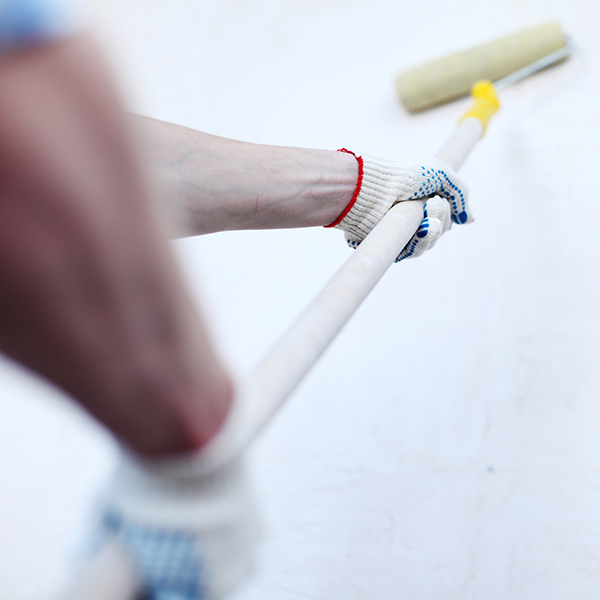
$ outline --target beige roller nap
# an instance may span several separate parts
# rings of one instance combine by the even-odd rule
[[[550,22],[509,35],[484,44],[433,60],[400,73],[396,78],[396,86],[402,104],[411,112],[417,112],[466,95],[470,92],[473,83],[482,79],[494,82],[543,57],[565,46],[567,42],[559,24],[554,22]]]

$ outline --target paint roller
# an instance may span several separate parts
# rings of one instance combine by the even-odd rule
[[[424,63],[409,69],[397,75],[395,81],[397,92],[402,103],[409,112],[416,112],[468,95],[475,81],[484,80],[496,82],[534,64],[538,61],[569,48],[570,43],[557,22],[548,22],[512,34],[507,36]],[[557,58],[552,62],[557,62],[566,55],[556,54]]]

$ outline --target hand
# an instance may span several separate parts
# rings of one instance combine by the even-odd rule
[[[426,250],[432,247],[441,235],[450,228],[452,222],[459,224],[470,223],[473,219],[467,203],[468,189],[455,172],[443,162],[436,158],[416,159],[412,158],[398,159],[383,159],[366,156],[356,158],[359,162],[359,181],[353,202],[333,225],[346,233],[347,242],[351,247],[356,248],[394,204],[403,201],[426,198],[424,218],[418,230],[397,258],[396,262],[406,258],[419,256]]]
[[[147,600],[215,600],[223,597],[245,577],[253,566],[259,536],[255,508],[241,460],[237,459],[211,472],[203,472],[203,463],[198,455],[159,462],[140,459],[123,453],[117,473],[100,499],[93,554],[80,566],[83,574],[108,551],[135,572],[135,597]]]

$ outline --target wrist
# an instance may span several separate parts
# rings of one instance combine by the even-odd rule
[[[331,165],[330,169],[334,179],[338,181],[339,188],[336,193],[331,194],[328,202],[325,203],[324,208],[326,211],[325,220],[321,219],[320,225],[327,227],[332,227],[341,221],[354,204],[361,188],[363,175],[363,166],[362,157],[358,157],[345,149],[331,153]]]
[[[364,162],[362,156],[357,156],[352,152],[342,147],[338,152],[352,156],[356,159],[358,172],[357,179],[353,195],[343,211],[339,213],[337,218],[324,227],[328,228],[335,227],[341,223],[354,206],[359,195],[362,187],[364,171]]]
[[[102,344],[70,366],[77,376],[54,377],[55,381],[104,425],[126,446],[140,454],[149,457],[175,456],[200,450],[218,434],[228,417],[234,399],[234,387],[231,377],[217,356],[205,334],[188,323],[188,333],[174,332],[169,340],[152,340],[145,336],[140,345],[129,339],[109,339],[107,345]],[[121,343],[121,350],[114,351]]]
[[[203,377],[197,379],[191,376],[187,382],[185,375],[172,377],[169,372],[159,376],[155,373],[138,378],[121,398],[113,396],[112,400],[103,398],[104,410],[112,405],[111,412],[104,421],[121,440],[135,451],[149,458],[176,457],[201,451],[221,430],[231,410],[234,395],[232,382],[228,374],[218,365]]]

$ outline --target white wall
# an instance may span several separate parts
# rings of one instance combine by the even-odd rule
[[[417,115],[408,115],[397,102],[391,80],[396,72],[424,59],[472,45],[548,19],[558,19],[577,44],[577,53],[567,62],[504,91],[502,110],[462,171],[469,184],[476,223],[452,229],[425,258],[394,265],[253,451],[257,488],[262,499],[268,537],[261,570],[235,600],[343,600],[384,599],[590,600],[600,598],[600,407],[596,375],[600,346],[598,158],[600,154],[598,3],[594,0],[458,0],[413,2],[393,0],[111,0],[98,5],[102,31],[133,108],[144,114],[216,134],[259,143],[352,150],[377,154],[434,154],[467,104],[461,101]],[[2,469],[0,527],[0,599],[25,600],[45,597],[64,576],[64,556],[76,534],[90,494],[112,468],[113,450],[111,440],[54,392],[6,364],[0,373],[0,464]],[[318,230],[224,233],[174,244],[193,291],[202,299],[223,352],[235,371],[247,371],[349,255],[338,231]]]

